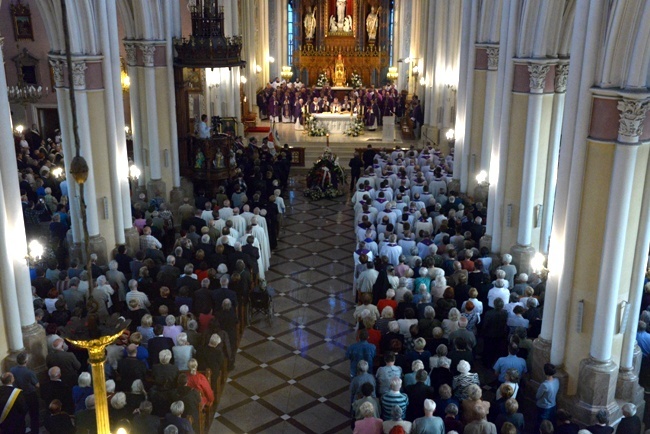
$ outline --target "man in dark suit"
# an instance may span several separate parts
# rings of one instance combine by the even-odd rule
[[[201,402],[201,396],[198,390],[187,386],[188,381],[186,374],[179,374],[177,382],[178,386],[175,392],[174,401],[182,401],[184,405],[184,416],[192,416],[194,431],[199,432],[199,414]]]
[[[46,359],[46,363],[49,368],[56,366],[60,368],[61,372],[61,380],[66,384],[71,387],[77,384],[78,377],[81,366],[80,362],[72,353],[64,351],[64,343],[63,339],[56,339],[53,343],[54,351],[47,355]]]
[[[416,383],[406,387],[405,391],[409,399],[409,404],[407,408],[405,420],[414,420],[417,418],[424,417],[424,399],[434,399],[435,395],[435,391],[432,386],[427,386],[425,383],[428,377],[426,370],[422,369],[417,371],[415,377],[416,379]]]
[[[24,434],[26,429],[25,419],[28,411],[27,405],[22,390],[14,387],[14,376],[9,371],[1,376],[2,387],[0,385],[0,409],[3,409],[0,419],[0,431],[4,434]],[[6,415],[3,419],[2,417],[6,412]]]
[[[260,274],[259,273],[259,267],[258,260],[260,256],[259,249],[253,245],[254,241],[254,236],[249,235],[246,240],[246,244],[242,246],[242,252],[247,255],[251,258],[252,268],[256,275]]]
[[[147,369],[145,362],[137,358],[137,351],[138,347],[134,344],[130,344],[127,348],[127,357],[119,360],[117,370],[120,375],[120,390],[130,390],[133,383],[136,379],[145,380]]]
[[[229,282],[229,277],[223,276],[220,281],[221,287],[213,291],[212,295],[213,303],[215,310],[221,310],[222,306],[222,302],[226,299],[230,299],[232,303],[233,308],[236,308],[237,304],[237,294],[233,291],[228,288]]]
[[[212,290],[210,290],[210,280],[206,278],[201,283],[201,287],[192,294],[192,311],[198,319],[199,313],[206,313],[210,311],[213,307]]]
[[[164,337],[163,334],[164,327],[157,323],[154,327],[154,332],[155,336],[149,339],[147,344],[148,348],[149,356],[149,367],[160,363],[159,358],[159,352],[166,349],[171,351],[174,345],[174,343],[172,339],[168,337]]]
[[[190,294],[199,289],[200,285],[197,279],[191,275],[195,274],[194,273],[194,266],[191,264],[187,264],[184,269],[184,274],[179,277],[176,282],[176,290],[180,289],[183,286],[187,286],[190,291]]]
[[[62,403],[63,411],[69,414],[74,414],[74,405],[72,397],[72,387],[61,381],[61,371],[59,367],[55,366],[48,370],[48,374],[49,380],[43,383],[41,387],[41,398],[47,406],[55,399],[59,399]]]
[[[137,434],[147,434],[158,433],[160,430],[160,418],[152,415],[153,409],[153,404],[149,401],[141,401],[138,412],[133,418],[132,423],[132,428],[131,432]]]

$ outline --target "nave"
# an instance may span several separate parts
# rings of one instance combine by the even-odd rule
[[[277,292],[273,299],[274,315],[272,323],[262,314],[255,315],[241,338],[235,368],[229,375],[210,433],[285,433],[329,433],[350,432],[349,409],[349,362],[345,357],[345,347],[356,340],[352,314],[355,308],[352,295],[354,235],[352,228],[353,212],[345,196],[334,200],[310,201],[303,196],[304,176],[295,173],[285,202],[287,207],[283,229],[267,275],[268,284]]]

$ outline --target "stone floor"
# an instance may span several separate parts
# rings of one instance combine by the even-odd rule
[[[345,358],[346,346],[354,342],[352,289],[354,237],[352,227],[353,213],[345,198],[311,202],[303,196],[304,176],[295,175],[286,198],[287,212],[278,248],[273,254],[267,282],[278,292],[273,300],[274,315],[272,320],[262,314],[255,315],[242,338],[235,368],[229,378],[210,433],[329,433],[350,432],[349,409],[349,363]]]

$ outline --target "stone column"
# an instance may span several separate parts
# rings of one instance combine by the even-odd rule
[[[460,77],[457,96],[456,135],[454,170],[454,179],[460,180],[460,192],[467,193],[469,178],[469,164],[474,88],[475,45],[478,10],[478,3],[470,0],[463,0],[461,34]]]
[[[0,227],[0,231],[6,242],[6,258],[0,258],[3,265],[2,279],[4,292],[15,292],[20,329],[13,324],[4,324],[8,327],[17,329],[12,331],[10,341],[10,348],[15,345],[13,334],[22,331],[22,344],[33,356],[30,362],[30,367],[42,372],[47,352],[44,329],[36,323],[32,298],[30,277],[26,259],[28,252],[18,179],[15,149],[8,146],[0,160],[0,177],[4,196],[0,206],[4,211],[4,228]],[[13,143],[10,109],[8,101],[3,53],[0,47],[0,140],[4,143]],[[8,321],[13,321],[12,316],[16,312],[6,312],[14,309],[9,298],[6,303],[3,298],[3,304]],[[7,258],[10,262],[10,267],[4,267]]]
[[[646,99],[647,95],[637,95],[629,94],[619,101],[617,107],[620,113],[618,137],[615,144],[613,164],[604,232],[603,245],[608,247],[602,250],[592,336],[588,359],[581,360],[577,393],[577,397],[584,404],[596,407],[610,406],[610,414],[618,411],[614,398],[616,389],[618,369],[612,358],[613,339],[618,327],[617,310],[619,308],[618,297],[612,298],[612,289],[616,288],[616,294],[620,285],[623,260],[625,253],[625,231],[621,233],[620,224],[628,222],[635,170],[635,164],[642,127],[650,102]]]
[[[141,117],[142,112],[140,102],[140,98],[141,86],[139,78],[139,69],[137,65],[137,46],[132,42],[126,42],[124,43],[128,73],[131,82],[129,92],[129,96],[131,111],[131,131],[133,146],[133,163],[141,170],[142,174],[137,181],[138,187],[133,191],[133,195],[136,199],[138,194],[146,192],[145,170],[143,151],[143,142],[144,138],[143,131],[143,121]]]
[[[486,47],[488,63],[485,100],[484,117],[481,151],[480,164],[477,172],[483,170],[489,173],[490,165],[490,157],[492,149],[492,140],[494,124],[494,115],[496,99],[497,77],[499,54],[499,46],[491,45]],[[475,176],[476,174],[469,174],[469,176]]]
[[[553,103],[553,111],[551,123],[546,180],[540,240],[540,251],[548,255],[548,252],[555,201],[555,195],[560,144],[562,128],[562,120],[564,113],[564,105],[568,75],[569,63],[557,63],[555,71],[555,82],[554,87],[555,93]]]
[[[636,243],[633,266],[633,273],[629,291],[629,311],[628,320],[624,336],[616,393],[616,398],[631,402],[642,402],[644,397],[644,391],[638,384],[642,353],[636,342],[636,335],[638,328],[637,312],[642,308],[641,303],[643,292],[643,286],[647,264],[648,248],[650,244],[650,207],[644,205],[641,210],[639,231]],[[646,173],[642,204],[650,204],[650,168],[646,168]]]
[[[159,130],[158,109],[157,86],[155,64],[154,56],[157,48],[152,41],[140,41],[139,46],[142,56],[144,67],[144,87],[146,106],[147,138],[148,148],[148,158],[150,174],[150,179],[147,185],[148,199],[155,196],[156,190],[166,196],[166,187],[162,177],[161,152]]]
[[[540,139],[540,126],[542,114],[542,100],[547,74],[552,65],[543,63],[530,63],[528,68],[530,83],[530,93],[528,101],[528,106],[522,181],[521,188],[520,209],[517,240],[517,245],[512,248],[513,260],[517,265],[518,271],[528,273],[530,269],[530,261],[535,250],[532,246],[532,237],[534,202],[534,197]]]

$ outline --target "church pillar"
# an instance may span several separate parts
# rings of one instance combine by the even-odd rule
[[[534,224],[535,192],[536,187],[543,105],[543,96],[547,75],[551,68],[550,63],[532,62],[527,65],[529,80],[529,90],[524,149],[523,170],[521,181],[520,205],[517,238],[517,243],[512,249],[513,261],[517,266],[518,272],[528,273],[530,269],[530,261],[536,249],[532,246],[532,232]]]
[[[119,198],[121,202],[122,220],[124,229],[124,236],[126,245],[133,251],[139,243],[137,229],[133,227],[133,223],[131,209],[131,204],[130,189],[128,175],[128,155],[126,141],[126,135],[124,132],[125,123],[123,95],[121,85],[120,54],[119,50],[120,44],[118,37],[117,11],[115,2],[106,2],[106,8],[109,43],[111,71],[112,75],[111,92],[114,103],[116,124],[117,152],[118,165],[117,165],[119,181]]]
[[[478,14],[478,3],[470,0],[463,0],[462,11],[460,61],[460,76],[457,97],[457,108],[455,132],[456,132],[454,171],[454,179],[460,180],[460,192],[467,194],[468,190],[470,149],[473,117],[472,112],[474,97],[474,69],[476,57],[475,51],[476,25]]]
[[[177,210],[182,201],[184,194],[181,188],[178,143],[178,135],[176,123],[176,100],[173,65],[173,48],[172,43],[174,38],[181,37],[180,33],[175,33],[174,21],[180,21],[180,15],[173,15],[173,5],[165,1],[164,6],[166,43],[165,47],[167,83],[167,90],[168,102],[170,146],[172,151],[171,165],[172,167],[172,189],[170,193],[170,203],[173,210]],[[236,23],[238,26],[238,19]]]
[[[142,174],[137,181],[138,187],[133,190],[133,198],[136,199],[140,192],[146,192],[145,166],[144,162],[143,145],[144,136],[143,129],[145,123],[141,117],[145,114],[141,107],[141,89],[139,76],[141,68],[137,66],[136,53],[137,48],[135,44],[131,42],[124,43],[128,73],[131,82],[129,90],[129,95],[131,119],[131,131],[133,147],[133,163],[140,169]]]
[[[496,99],[497,77],[497,73],[499,61],[499,45],[485,45],[487,56],[487,75],[485,89],[485,102],[483,120],[483,125],[481,145],[480,162],[475,173],[482,171],[489,173],[490,165],[490,158],[492,143],[492,139],[494,124],[494,115]]]
[[[243,46],[242,49],[242,57],[246,62],[247,68],[245,69],[246,73],[247,81],[244,85],[244,91],[247,97],[247,105],[251,113],[255,112],[256,107],[256,90],[265,83],[257,81],[259,76],[255,71],[255,48],[257,44],[256,35],[256,25],[247,25],[242,27]],[[249,0],[245,0],[241,2],[242,22],[249,23],[255,23],[256,19],[254,12],[254,8]],[[298,70],[293,78],[296,79],[301,75]],[[294,45],[296,50],[300,44]],[[303,18],[299,14],[299,21]]]
[[[409,77],[410,65],[403,60],[410,57],[411,53],[411,34],[410,29],[412,22],[413,7],[409,2],[403,1],[399,1],[398,6],[399,20],[395,23],[400,27],[396,29],[395,34],[400,34],[399,42],[397,46],[397,54],[395,57],[400,60],[398,64],[398,73],[397,88],[400,92],[406,89],[409,83]]]
[[[629,291],[629,313],[624,335],[616,393],[616,397],[623,400],[636,403],[643,400],[644,396],[643,388],[638,384],[642,353],[636,342],[636,335],[638,328],[638,321],[637,314],[643,307],[641,305],[648,254],[648,249],[650,245],[650,207],[642,206],[639,223],[639,231],[636,243],[632,271],[632,276]],[[646,167],[645,184],[641,204],[650,204],[650,168]]]
[[[555,196],[560,143],[562,128],[562,120],[564,112],[564,104],[566,92],[569,64],[561,62],[556,65],[555,74],[554,94],[548,153],[548,163],[546,166],[546,180],[542,213],[541,231],[540,240],[540,251],[547,255],[548,253],[555,200]]]

